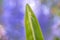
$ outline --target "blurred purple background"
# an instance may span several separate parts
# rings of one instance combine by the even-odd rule
[[[60,36],[59,32],[60,34],[60,29],[57,29],[57,26],[60,25],[60,20],[59,22],[60,18],[59,17],[52,14],[50,10],[51,9],[51,5],[55,2],[56,4],[56,1],[53,2],[52,0],[44,0],[46,1],[42,0],[44,1],[38,0],[1,0],[0,3],[0,23],[2,26],[3,24],[6,32],[6,34],[5,34],[8,39],[9,40],[25,40],[25,36],[24,23],[24,17],[25,11],[25,7],[27,3],[30,5],[36,16],[40,24],[44,37],[45,40],[53,40],[54,36],[60,37],[59,34]]]

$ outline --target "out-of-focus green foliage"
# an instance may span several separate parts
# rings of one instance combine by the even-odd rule
[[[0,0],[0,7],[2,5],[2,1],[4,0]]]
[[[37,19],[29,5],[27,3],[26,7],[26,11],[25,18],[25,24],[26,36],[26,40],[44,40],[42,32],[39,24]]]
[[[54,9],[52,11],[54,15],[59,16],[60,18],[60,1],[58,2],[56,4],[56,2],[52,4],[51,9]]]
[[[54,40],[60,40],[60,38],[59,37],[55,37]]]
[[[2,11],[3,7],[2,9],[3,4],[2,6],[3,0],[0,0],[0,17],[2,15],[3,9]]]
[[[60,16],[60,9],[59,8],[55,6],[54,8],[53,6],[53,14],[59,16]]]

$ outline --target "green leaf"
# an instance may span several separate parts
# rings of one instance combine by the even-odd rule
[[[40,26],[37,19],[29,5],[27,3],[26,7],[26,11],[25,18],[25,24],[26,36],[26,40],[44,40]]]

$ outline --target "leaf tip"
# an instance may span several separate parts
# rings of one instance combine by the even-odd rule
[[[26,9],[30,9],[30,5],[28,4],[26,4]]]

